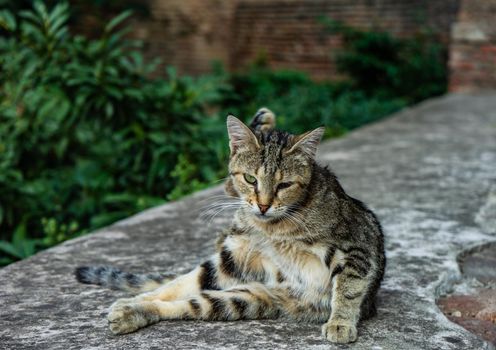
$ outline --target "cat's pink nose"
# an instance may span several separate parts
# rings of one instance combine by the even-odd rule
[[[258,204],[258,206],[260,210],[261,213],[264,214],[266,213],[270,206],[271,205],[264,205]]]

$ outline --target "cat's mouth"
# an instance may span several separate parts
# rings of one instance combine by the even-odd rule
[[[264,214],[258,213],[254,213],[254,215],[253,215],[256,221],[258,221],[262,223],[269,224],[267,223],[273,224],[278,222],[282,220],[283,216],[275,214],[277,213]]]
[[[257,219],[262,221],[267,222],[276,219],[276,217],[272,215],[263,214],[259,213],[256,213],[255,216]]]

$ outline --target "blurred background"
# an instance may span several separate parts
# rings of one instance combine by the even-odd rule
[[[148,208],[221,182],[226,175],[228,154],[225,118],[228,111],[247,121],[259,107],[266,106],[278,114],[278,127],[296,134],[325,124],[327,138],[338,137],[357,127],[375,121],[403,108],[450,91],[465,92],[496,87],[496,27],[493,20],[496,13],[496,2],[492,0],[362,0],[356,1],[322,0],[132,0],[54,1],[0,0],[0,265],[5,265],[66,240],[91,231]]]

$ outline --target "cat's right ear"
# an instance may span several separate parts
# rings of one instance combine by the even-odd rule
[[[227,127],[229,138],[229,143],[231,151],[231,155],[234,155],[239,148],[245,147],[254,149],[259,148],[259,143],[256,136],[253,133],[246,125],[237,118],[232,115],[228,115],[227,120]]]

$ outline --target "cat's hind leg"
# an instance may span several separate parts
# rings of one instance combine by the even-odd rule
[[[127,304],[131,302],[138,302],[153,301],[157,300],[162,301],[168,301],[186,298],[190,295],[197,294],[201,291],[201,279],[205,269],[201,265],[187,274],[179,276],[165,284],[151,291],[140,294],[132,298],[126,298],[117,300],[115,304]]]
[[[185,299],[192,295],[196,295],[205,290],[220,290],[240,283],[239,281],[225,275],[219,265],[222,262],[218,255],[215,255],[188,273],[177,277],[165,284],[151,291],[140,294],[133,298],[118,299],[114,305],[121,304],[128,304],[134,302],[157,301],[171,301]]]
[[[262,284],[257,283],[235,287],[227,290],[206,290],[196,295],[192,295],[184,300],[166,301],[157,300],[132,302],[128,304],[114,304],[111,308],[108,318],[110,329],[114,334],[120,334],[132,332],[138,329],[162,320],[183,319],[218,320],[258,319],[271,318],[277,318],[280,312],[280,304],[278,298]]]
[[[207,260],[190,272],[184,275],[180,276],[152,291],[137,296],[135,301],[152,301],[156,300],[165,301],[171,301],[185,298],[207,290],[223,290],[236,285],[247,283],[247,281],[260,280],[267,276],[264,266],[268,266],[268,263],[263,264],[260,254],[254,254],[249,258],[250,264],[246,264],[247,256],[251,251],[249,240],[239,235],[237,236],[226,236],[222,239],[218,248],[218,253],[213,255]],[[123,301],[127,302],[128,298]]]

